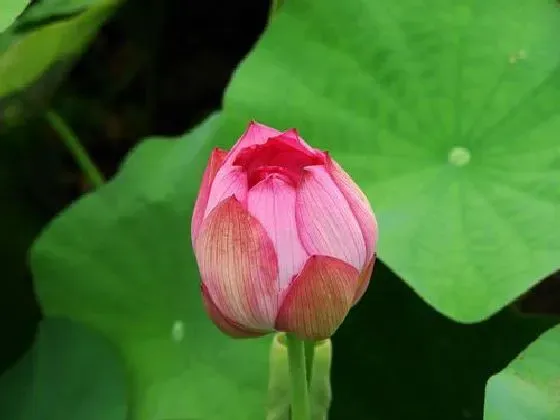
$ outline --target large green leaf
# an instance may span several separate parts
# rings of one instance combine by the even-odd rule
[[[33,348],[10,370],[0,377],[0,418],[14,420],[127,420],[127,402],[125,373],[114,348],[103,337],[82,325],[72,322],[67,319],[48,318],[42,321],[38,335]]]
[[[474,322],[485,319],[560,266],[560,237],[555,227],[560,226],[560,108],[557,101],[560,96],[560,8],[552,0],[412,0],[390,1],[353,0],[287,1],[256,48],[240,67],[226,95],[224,113],[228,123],[220,135],[232,139],[241,132],[249,117],[279,128],[296,127],[311,144],[329,150],[365,190],[377,214],[380,228],[379,256],[429,303],[446,315],[460,322]]]
[[[184,419],[248,420],[264,418],[264,404],[267,388],[267,365],[269,339],[235,341],[221,334],[207,318],[202,306],[199,287],[199,275],[192,255],[189,224],[195,196],[212,145],[208,141],[218,122],[214,117],[193,134],[179,139],[153,139],[145,141],[131,155],[116,178],[97,192],[83,198],[54,221],[39,238],[32,249],[31,261],[38,295],[44,311],[51,315],[66,315],[95,327],[107,334],[122,349],[132,376],[135,419],[146,420]]]
[[[17,16],[22,12],[28,4],[30,0],[2,0],[2,6],[0,9],[0,33],[4,31],[8,26],[10,26]]]
[[[484,420],[556,420],[560,418],[560,325],[544,334],[533,343],[522,353],[505,369],[489,379],[486,389],[484,413]]]

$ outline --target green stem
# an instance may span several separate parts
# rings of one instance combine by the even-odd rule
[[[291,382],[291,420],[310,420],[310,412],[306,373],[306,366],[304,346],[304,342],[300,340],[293,335],[288,333],[286,336],[287,342],[289,367]]]
[[[82,145],[76,135],[61,117],[55,111],[48,111],[46,114],[46,119],[52,127],[58,134],[78,164],[93,186],[98,187],[104,184],[104,177],[90,158],[86,150]]]
[[[311,386],[312,375],[313,369],[313,365],[315,350],[315,341],[310,341],[306,340],[304,343],[305,362],[306,368],[306,376],[308,388],[308,390]]]

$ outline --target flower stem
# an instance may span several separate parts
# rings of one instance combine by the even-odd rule
[[[104,177],[90,158],[86,150],[82,145],[76,135],[61,117],[55,111],[47,111],[46,118],[49,123],[58,134],[67,147],[84,174],[89,180],[92,186],[99,187],[104,184]]]
[[[315,350],[316,343],[313,341],[306,340],[304,343],[305,362],[306,368],[306,377],[308,389],[311,387],[312,374],[313,370],[313,365]]]
[[[306,365],[306,361],[304,347],[304,342],[293,335],[288,333],[286,336],[287,342],[289,367],[291,382],[291,420],[310,420],[310,412],[308,390],[307,386]]]

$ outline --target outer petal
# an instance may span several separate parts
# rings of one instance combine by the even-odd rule
[[[276,176],[269,176],[251,189],[248,198],[248,211],[259,220],[267,232],[273,243],[278,257],[278,266],[279,270],[278,287],[282,291],[300,271],[307,260],[308,256],[299,239],[296,226],[295,209],[296,192],[294,188],[280,177]]]
[[[265,332],[260,332],[246,329],[241,326],[237,325],[232,321],[226,318],[221,312],[218,307],[214,304],[206,286],[202,283],[201,288],[204,306],[210,318],[213,322],[223,333],[235,338],[248,338],[261,336],[267,333]]]
[[[230,166],[227,161],[218,171],[211,186],[208,201],[203,218],[207,217],[212,210],[221,202],[225,199],[233,195],[240,203],[245,204],[247,199],[248,188],[247,181],[247,174],[243,171],[241,167]]]
[[[241,150],[253,146],[266,143],[269,138],[275,137],[281,134],[281,132],[275,129],[251,120],[245,132],[231,149],[230,156],[228,156],[228,162],[233,162]]]
[[[207,290],[207,295],[219,310],[222,316],[233,323],[246,329],[263,332],[272,330],[277,309],[277,281],[278,271],[277,258],[272,242],[260,222],[250,215],[233,196],[221,202],[204,220],[195,243],[195,253],[203,283]]]
[[[341,167],[329,157],[327,157],[326,167],[334,182],[338,187],[348,202],[352,211],[358,222],[361,228],[367,250],[368,259],[375,253],[378,236],[378,228],[377,221],[369,203],[368,199],[359,187]]]
[[[363,297],[369,285],[372,273],[376,258],[375,254],[370,260],[368,264],[360,274],[360,277],[358,283],[358,287],[355,294],[354,298],[353,305],[357,304],[359,300]]]
[[[366,258],[367,254],[362,231],[347,201],[340,190],[333,181],[323,166],[312,166],[306,168],[300,185],[297,191],[296,202],[296,219],[299,236],[306,251],[311,255],[326,255],[341,259],[361,271],[367,262]]]
[[[191,225],[191,238],[194,245],[194,239],[198,233],[205,211],[208,201],[211,186],[216,174],[223,163],[227,155],[227,151],[215,148],[212,152],[209,158],[208,163],[204,172],[200,188],[199,194],[196,200],[194,207]]]
[[[290,332],[302,339],[322,340],[331,336],[341,324],[352,305],[359,276],[358,270],[346,263],[338,259],[325,256],[312,256],[308,260],[300,274],[295,278],[287,292],[280,308],[276,321],[276,330]]]

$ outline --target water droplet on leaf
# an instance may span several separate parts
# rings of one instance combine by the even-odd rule
[[[456,166],[461,167],[467,165],[470,161],[471,157],[471,153],[467,148],[458,146],[451,149],[448,156],[448,162]]]

